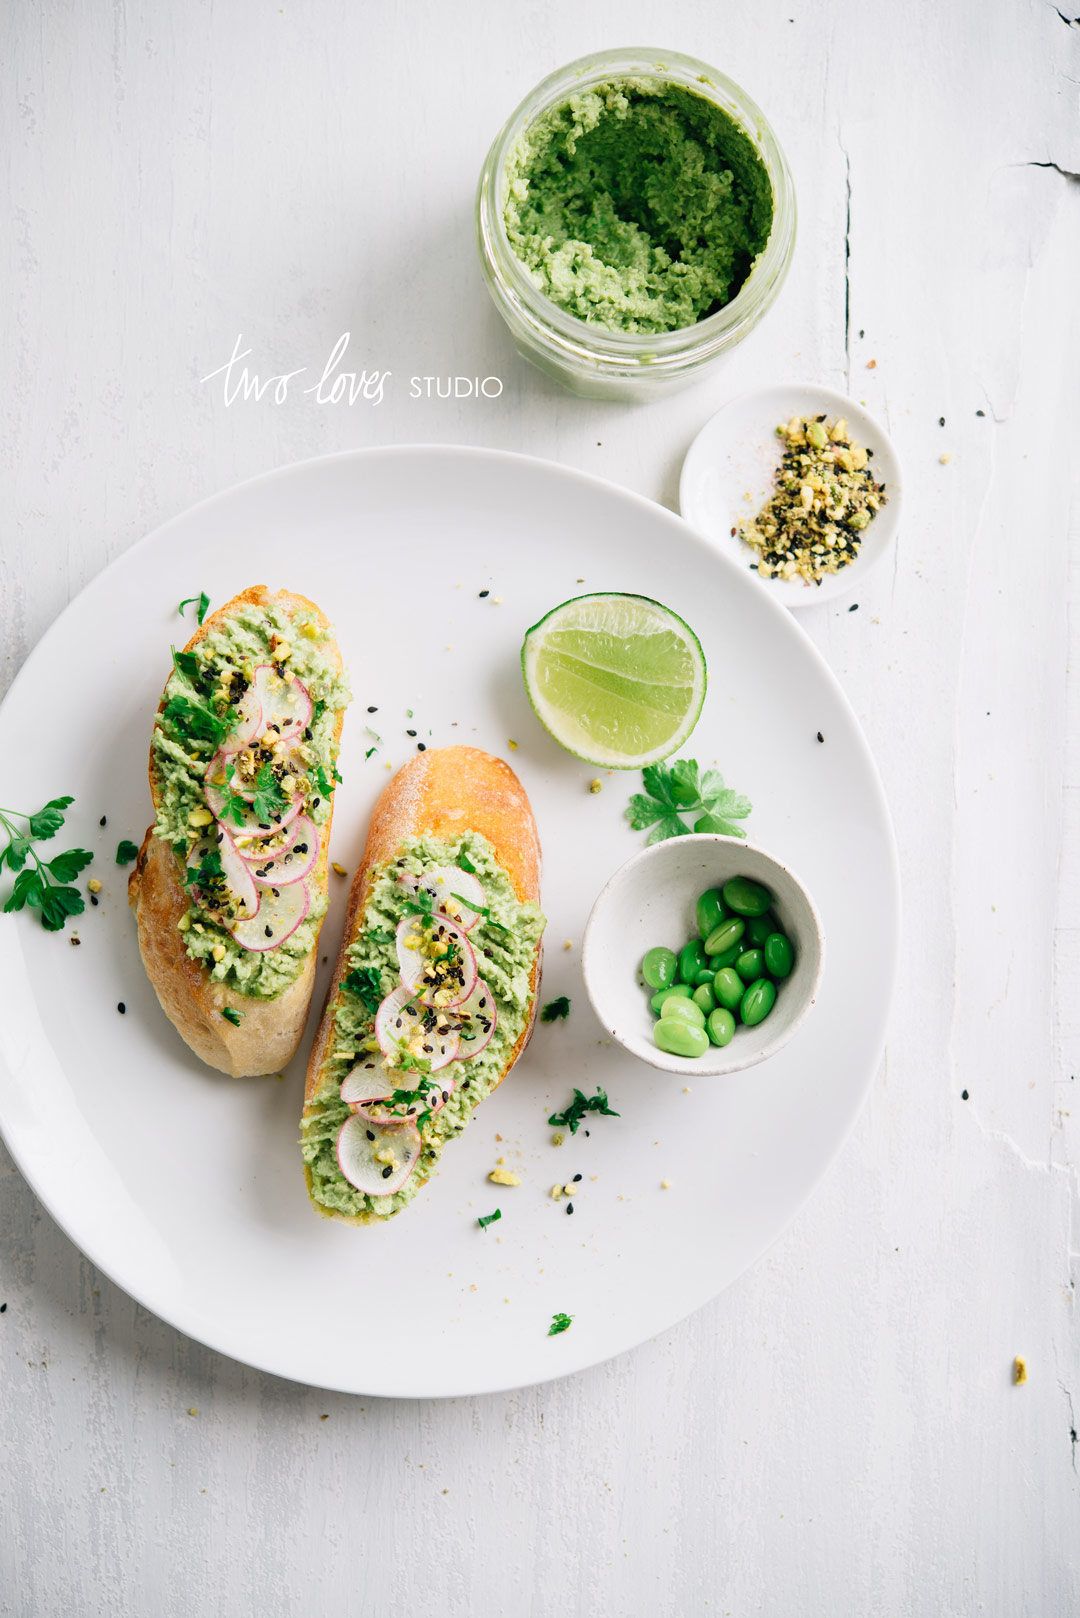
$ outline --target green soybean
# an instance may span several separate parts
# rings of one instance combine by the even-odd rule
[[[735,971],[746,985],[764,977],[765,973],[764,955],[762,949],[752,949],[742,953],[735,962]]]
[[[678,961],[674,952],[661,946],[652,948],[646,952],[641,965],[641,971],[646,984],[654,990],[658,990],[671,986],[675,980]]]
[[[744,947],[743,942],[738,941],[728,949],[712,957],[710,963],[714,973],[724,968],[733,966],[738,957],[743,951]]]
[[[710,1015],[707,1022],[707,1031],[709,1039],[714,1045],[721,1047],[730,1042],[735,1032],[735,1020],[731,1010],[721,1007],[713,1011]]]
[[[704,1028],[669,1018],[661,1018],[654,1027],[654,1043],[660,1049],[670,1054],[686,1057],[700,1057],[708,1049],[709,1040]]]
[[[702,939],[706,939],[728,916],[729,912],[718,889],[710,889],[699,897],[696,904],[696,917],[698,930]]]
[[[771,896],[765,887],[746,878],[736,877],[731,879],[723,885],[722,894],[724,901],[733,912],[744,917],[755,917],[763,915],[770,907]]]
[[[772,981],[764,977],[748,985],[740,1006],[740,1018],[744,1025],[754,1026],[762,1022],[772,1010],[776,997],[776,988]]]
[[[706,1019],[704,1011],[691,999],[672,997],[667,1000],[661,1010],[661,1021],[675,1019],[704,1028]]]
[[[705,954],[712,956],[725,952],[742,939],[746,923],[741,917],[733,916],[722,922],[709,936],[705,942]]]
[[[723,1007],[733,1012],[740,1005],[746,987],[734,967],[727,967],[718,971],[715,976],[713,986],[716,1001]]]
[[[697,986],[704,984],[711,984],[716,970],[716,966],[714,961],[709,961],[707,965],[696,975],[695,984]]]
[[[697,982],[697,973],[707,965],[707,959],[701,941],[696,939],[687,942],[679,953],[678,962],[678,980],[692,984]]]
[[[693,990],[689,984],[676,984],[659,991],[651,997],[651,1008],[658,1016],[661,1012],[665,1000],[672,996],[690,999]]]
[[[763,947],[768,937],[777,930],[777,922],[771,911],[767,911],[764,915],[752,918],[747,925],[746,937],[752,947]]]
[[[789,975],[794,963],[794,951],[790,939],[782,932],[772,932],[764,943],[764,957],[767,970],[775,978],[783,978]]]
[[[702,1011],[707,1019],[709,1014],[716,1008],[717,1002],[711,984],[703,984],[695,989],[692,1000]]]

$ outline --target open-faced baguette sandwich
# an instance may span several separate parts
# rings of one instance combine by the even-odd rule
[[[476,1107],[505,1077],[525,1047],[535,1020],[544,919],[539,909],[540,849],[533,813],[520,782],[505,762],[473,747],[454,747],[420,753],[389,782],[374,811],[362,862],[352,887],[341,952],[309,1063],[301,1144],[309,1192],[319,1214],[367,1224],[394,1215],[407,1205],[434,1171],[446,1143],[464,1129]]]
[[[150,786],[156,819],[145,836],[129,886],[143,963],[163,1009],[190,1048],[208,1065],[234,1076],[274,1073],[292,1057],[303,1031],[314,981],[318,935],[327,907],[327,852],[342,718],[349,696],[336,639],[320,610],[305,597],[256,585],[209,616],[175,661],[156,716],[150,751]]]

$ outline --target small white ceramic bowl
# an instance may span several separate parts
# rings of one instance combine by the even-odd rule
[[[593,905],[583,939],[583,972],[587,994],[602,1024],[630,1053],[656,1068],[682,1075],[721,1076],[755,1065],[777,1052],[790,1040],[815,1002],[824,962],[824,938],[818,913],[804,886],[787,867],[761,848],[736,838],[696,833],[648,846],[625,863],[608,881]],[[775,1005],[766,1020],[754,1027],[739,1026],[726,1048],[711,1046],[701,1058],[678,1057],[659,1050],[652,1039],[656,1020],[639,968],[647,949],[664,944],[676,952],[689,940],[697,937],[696,902],[701,893],[740,875],[766,886],[773,897],[772,910],[795,947],[795,966],[789,977],[779,983]]]
[[[851,593],[865,582],[869,572],[889,553],[901,520],[902,478],[898,455],[885,429],[856,400],[815,384],[791,383],[756,390],[729,401],[702,428],[684,459],[680,482],[680,510],[683,517],[742,567],[749,569],[756,555],[732,530],[759,511],[773,492],[783,446],[775,431],[778,424],[797,416],[846,417],[857,442],[872,450],[875,476],[886,485],[886,503],[866,528],[856,558],[835,574],[825,574],[820,585],[808,585],[801,579],[761,578],[760,583],[788,608],[810,607]]]

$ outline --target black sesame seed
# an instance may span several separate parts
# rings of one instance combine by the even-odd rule
[[[944,427],[946,423],[946,420],[944,416],[939,417],[939,426]]]
[[[962,1097],[965,1101],[969,1099],[969,1093],[966,1089],[962,1091]]]
[[[414,729],[408,729],[406,733],[408,737],[415,738],[417,735],[417,731]]]
[[[8,1307],[7,1301],[0,1303],[0,1313],[6,1312]]]
[[[369,1141],[374,1141],[376,1137],[373,1131],[369,1129],[365,1131],[367,1137]]]
[[[820,743],[824,743],[824,738],[823,734],[820,730],[816,733],[817,741]]]
[[[486,589],[479,591],[480,598],[484,598],[488,596],[490,592]]]
[[[985,411],[980,409],[975,412],[977,417],[981,418],[985,418]],[[104,821],[101,822],[104,824]]]
[[[99,825],[103,828],[107,823],[105,814],[100,818]],[[6,1308],[6,1304],[4,1307]]]
[[[268,938],[272,938],[273,934],[271,926],[268,925],[264,927],[264,936]]]
[[[581,1181],[583,1177],[581,1173],[573,1175],[573,1182],[575,1183]]]
[[[390,1177],[393,1171],[393,1165],[387,1164],[382,1171],[382,1178],[386,1179]]]
[[[567,1215],[572,1215],[574,1211],[573,1202],[568,1202],[566,1206],[566,1211]]]
[[[448,1100],[448,1091],[441,1091],[442,1099],[445,1104]]]
[[[367,712],[374,713],[378,711],[376,705],[371,705],[367,707]]]
[[[426,750],[426,744],[419,742],[418,745],[418,751],[422,752]]]
[[[119,1014],[124,1015],[126,1012],[126,1006],[124,1002],[119,1002],[117,1005],[117,1010]]]
[[[850,605],[848,609],[849,613],[858,610],[859,604],[855,603]]]
[[[97,895],[90,895],[90,901],[92,906],[97,908],[99,901]]]

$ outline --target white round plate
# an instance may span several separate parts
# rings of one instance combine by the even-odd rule
[[[897,951],[898,885],[893,837],[879,779],[854,716],[828,668],[786,612],[667,510],[597,479],[526,457],[456,447],[357,451],[285,468],[202,503],[133,547],[73,601],[28,659],[0,712],[1,803],[32,808],[60,793],[76,797],[56,846],[93,848],[102,901],[74,923],[82,947],[42,930],[32,912],[0,917],[0,1128],[25,1177],[72,1240],[138,1302],[208,1346],[281,1376],[344,1391],[411,1396],[467,1395],[532,1383],[586,1367],[655,1335],[722,1290],[770,1243],[819,1179],[850,1127],[881,1055]],[[511,759],[531,796],[543,840],[547,935],[543,998],[571,997],[570,1019],[539,1024],[526,1057],[443,1159],[442,1171],[399,1218],[371,1230],[320,1220],[308,1205],[296,1142],[311,1021],[300,1056],[282,1078],[229,1080],[200,1065],[165,1019],[143,973],[115,852],[119,838],[140,838],[148,821],[146,750],[170,650],[193,631],[176,604],[206,589],[215,606],[254,582],[305,592],[333,616],[355,691],[344,734],[331,856],[354,871],[377,793],[418,744],[474,743]],[[641,1064],[606,1040],[580,982],[580,941],[591,903],[607,878],[643,841],[623,816],[638,775],[600,772],[563,752],[534,720],[519,673],[523,633],[557,602],[588,589],[637,591],[664,600],[696,628],[710,665],[711,689],[689,749],[754,801],[749,835],[792,861],[816,896],[831,954],[815,1015],[786,1050],[746,1073],[694,1085]],[[618,1117],[592,1116],[557,1149],[547,1117],[571,1101],[573,1088],[606,1090]],[[337,882],[321,953],[336,952],[348,882]],[[549,1189],[582,1175],[572,1217]],[[487,1179],[501,1157],[522,1183],[508,1188]],[[555,1312],[573,1316],[570,1330],[548,1337]],[[324,965],[312,1006],[328,987]]]
[[[860,404],[838,392],[814,384],[781,384],[741,395],[721,408],[702,428],[685,456],[680,481],[680,509],[683,516],[743,571],[789,609],[817,605],[852,592],[862,584],[870,570],[888,553],[899,528],[902,498],[901,467],[894,447],[887,433]],[[781,459],[783,445],[775,429],[795,416],[821,415],[847,418],[856,441],[872,451],[877,481],[886,483],[887,502],[865,531],[856,559],[836,574],[825,575],[820,585],[808,585],[802,579],[757,578],[755,553],[738,538],[737,525],[756,514],[775,489],[774,476]]]

